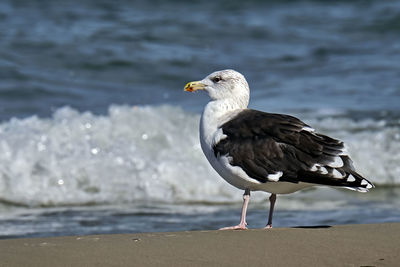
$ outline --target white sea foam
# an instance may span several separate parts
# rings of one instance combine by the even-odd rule
[[[82,113],[67,107],[58,109],[51,118],[42,119],[35,116],[24,119],[14,119],[0,124],[0,200],[29,206],[50,205],[70,205],[135,202],[148,200],[166,202],[208,201],[213,202],[241,200],[241,192],[224,182],[212,169],[201,152],[198,137],[199,114],[188,114],[179,108],[169,106],[151,107],[112,106],[106,116],[93,115],[89,112]],[[350,154],[361,173],[377,184],[400,184],[400,133],[399,128],[382,125],[378,126],[373,121],[355,122],[348,119],[325,119],[310,123],[317,129],[322,128],[327,133],[344,140],[349,146]]]
[[[130,202],[148,199],[158,201],[205,201],[212,195],[214,200],[220,193],[224,196],[231,194],[232,190],[222,182],[208,165],[201,152],[197,134],[199,115],[186,115],[183,110],[166,106],[160,107],[143,107],[111,106],[108,116],[97,116],[88,112],[80,113],[68,107],[57,110],[51,119],[42,119],[35,117],[20,120],[14,119],[2,124],[0,130],[0,198],[10,202],[31,205],[55,205],[93,203],[107,203]]]

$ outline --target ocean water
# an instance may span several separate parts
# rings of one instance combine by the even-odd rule
[[[208,164],[199,147],[198,124],[202,108],[208,101],[206,95],[185,93],[182,88],[188,81],[201,79],[212,71],[228,68],[236,69],[246,76],[251,89],[251,108],[272,112],[282,112],[299,117],[319,131],[345,141],[357,169],[377,186],[367,194],[328,188],[314,188],[278,197],[273,225],[280,227],[386,222],[400,221],[400,1],[215,1],[207,3],[177,1],[15,1],[0,1],[0,238],[116,233],[213,229],[238,223],[242,192],[223,181]],[[252,195],[248,215],[249,227],[264,227],[268,211],[268,194],[257,192]]]

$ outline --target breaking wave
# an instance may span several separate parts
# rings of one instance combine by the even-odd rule
[[[167,202],[223,202],[241,198],[239,193],[218,176],[210,166],[203,155],[198,141],[198,127],[199,115],[185,112],[182,108],[167,106],[110,106],[107,116],[95,115],[89,112],[80,112],[68,107],[57,109],[51,118],[41,118],[34,116],[23,119],[12,119],[0,125],[0,201],[19,205],[34,206],[85,205],[92,204],[127,203],[144,201]],[[386,121],[365,120],[359,121],[343,118],[326,118],[307,122],[317,129],[345,141],[358,170],[377,185],[396,185],[400,183],[400,127],[396,125],[387,125]]]

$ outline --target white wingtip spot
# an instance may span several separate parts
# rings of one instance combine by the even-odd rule
[[[343,178],[344,175],[337,170],[335,169],[334,168],[332,174],[334,178]]]
[[[328,170],[324,167],[319,164],[314,164],[310,169],[310,171],[314,171],[315,172],[317,171],[321,173],[322,174],[328,174]]]
[[[307,131],[312,133],[315,132],[315,129],[314,129],[310,127],[306,126],[301,129],[302,130]]]
[[[347,182],[352,182],[356,181],[356,180],[353,175],[350,174],[347,179]]]
[[[334,160],[328,164],[329,167],[336,168],[342,167],[344,164],[342,159],[340,158],[342,157],[334,157]]]
[[[368,183],[369,184],[365,187],[368,189],[370,189],[374,186],[372,184]]]
[[[310,171],[317,171],[318,169],[319,168],[316,168],[320,166],[318,164],[314,164],[310,169]]]
[[[361,183],[361,185],[368,185],[369,184],[366,180],[362,180]]]
[[[325,167],[321,167],[319,170],[321,174],[328,174],[328,172],[326,168]]]
[[[273,174],[270,174],[267,176],[268,180],[274,181],[276,181],[274,182],[279,181],[279,179],[283,174],[283,172],[281,171],[278,172]]]

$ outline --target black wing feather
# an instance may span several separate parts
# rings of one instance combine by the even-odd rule
[[[268,175],[281,171],[284,175],[278,180],[296,183],[301,182],[306,182],[324,185],[355,187],[366,187],[366,185],[361,185],[361,181],[365,179],[355,171],[350,158],[346,155],[342,155],[344,147],[343,142],[321,134],[305,130],[308,125],[293,116],[269,113],[248,109],[241,112],[232,119],[221,126],[223,132],[227,137],[223,139],[213,146],[215,156],[229,155],[231,165],[240,167],[252,178],[264,183],[268,181]],[[338,156],[343,160],[343,166],[334,168],[328,166]],[[313,164],[318,164],[326,168],[326,174],[316,171],[311,171]],[[342,174],[343,178],[335,178],[333,174],[334,169]],[[349,174],[356,178],[354,182],[347,181]]]

